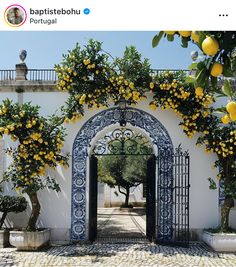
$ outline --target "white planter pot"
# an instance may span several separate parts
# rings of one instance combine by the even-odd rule
[[[217,252],[236,252],[236,233],[212,233],[205,231],[204,231],[202,236],[202,240]]]
[[[0,230],[0,248],[8,247],[10,246],[9,241],[9,230],[7,229],[2,229],[4,230]]]
[[[48,245],[50,240],[50,229],[44,229],[42,230],[33,232],[25,231],[10,231],[10,244],[15,247],[18,249],[16,250],[36,250],[40,248],[41,247]]]

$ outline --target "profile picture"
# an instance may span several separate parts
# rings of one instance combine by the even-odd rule
[[[26,20],[27,15],[25,10],[22,6],[18,5],[15,4],[8,7],[5,11],[5,20],[9,26],[16,27],[22,26]]]

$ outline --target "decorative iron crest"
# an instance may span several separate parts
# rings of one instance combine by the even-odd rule
[[[153,153],[152,145],[150,144],[149,140],[140,133],[136,133],[130,129],[124,128],[119,128],[105,135],[102,139],[98,140],[93,149],[93,153],[96,155],[105,155],[103,154],[117,155],[121,154],[122,155],[149,155]]]
[[[189,156],[189,153],[187,149],[185,152],[185,149],[184,151],[180,143],[178,146],[178,147],[175,148],[174,155],[177,156],[177,155],[180,156],[185,156],[185,157]]]

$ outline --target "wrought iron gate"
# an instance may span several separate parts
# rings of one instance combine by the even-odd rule
[[[90,187],[89,194],[89,239],[91,242],[95,241],[95,240],[97,236],[97,189],[98,167],[98,161],[97,159],[93,154],[90,158],[90,166],[89,185],[89,189]]]
[[[174,152],[166,151],[159,152],[157,159],[157,222],[156,226],[157,232],[157,242],[163,244],[168,244],[188,246],[189,240],[189,164],[189,156],[188,152],[183,152],[180,146]]]
[[[154,241],[156,232],[155,229],[156,219],[155,221],[156,215],[156,211],[155,207],[156,199],[156,159],[155,154],[148,159],[147,163],[147,167],[146,188],[146,235],[149,241]]]

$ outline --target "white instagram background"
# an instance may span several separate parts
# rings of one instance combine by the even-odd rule
[[[216,0],[200,0],[196,1],[186,0],[164,0],[160,1],[156,0],[83,0],[79,1],[73,0],[60,1],[60,2],[44,0],[37,1],[27,0],[18,1],[0,0],[0,30],[24,30],[28,31],[32,30],[36,31],[47,30],[120,30],[124,31],[135,30],[139,31],[144,30],[190,30],[236,30],[236,0],[231,0],[222,1]],[[26,9],[28,17],[24,25],[18,28],[12,28],[5,23],[4,16],[5,9],[12,4],[17,4],[21,5]],[[34,9],[57,8],[71,9],[72,8],[81,10],[81,15],[50,15],[36,16],[28,14],[30,8]],[[57,24],[48,26],[43,24],[30,24],[30,17],[37,19],[50,19],[57,18]],[[89,15],[83,15],[83,9],[88,7],[91,11]],[[218,16],[223,13],[226,16]]]

